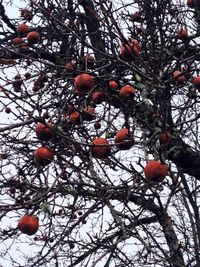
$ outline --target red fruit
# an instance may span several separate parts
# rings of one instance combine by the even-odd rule
[[[48,82],[48,76],[46,74],[42,74],[38,77],[37,81],[38,79],[38,82],[43,82],[44,83]]]
[[[94,128],[97,130],[101,128],[101,123],[99,122],[95,122],[94,124]]]
[[[39,239],[36,235],[34,238],[34,241],[38,241]]]
[[[16,192],[16,188],[13,186],[9,188],[10,193],[14,195]]]
[[[187,0],[187,6],[191,8],[195,8],[197,3],[196,2],[198,1],[194,0]]]
[[[83,212],[82,211],[78,211],[78,215],[81,216],[83,215]]]
[[[99,104],[102,103],[103,99],[104,96],[102,92],[98,91],[97,91],[93,93],[92,96],[92,100],[95,104]]]
[[[27,24],[23,23],[19,25],[18,25],[17,29],[17,33],[22,36],[26,36],[28,34],[29,30],[29,26]]]
[[[47,235],[43,235],[41,239],[43,239],[41,240],[47,242],[49,240],[49,236]]]
[[[14,45],[19,45],[23,43],[23,39],[19,37],[17,37],[13,39],[12,42]]]
[[[50,243],[53,243],[54,242],[54,238],[52,236],[49,240]]]
[[[162,182],[166,176],[168,172],[168,167],[160,162],[152,160],[153,161],[149,161],[144,169],[144,173],[146,178],[149,182],[153,182],[157,183],[158,182]]]
[[[64,108],[64,111],[65,115],[68,115],[76,111],[75,107],[73,106],[75,105],[68,103],[70,104],[66,104]]]
[[[127,85],[123,87],[122,87],[119,92],[120,99],[121,98],[125,100],[128,100],[135,95],[135,88],[131,87],[133,86]]]
[[[72,214],[71,218],[73,219],[77,219],[77,215],[75,214],[76,213]]]
[[[80,91],[82,91],[86,92],[90,90],[94,85],[94,81],[92,76],[88,74],[84,73],[86,74],[81,74],[76,77],[75,80],[74,84],[76,89]]]
[[[5,111],[7,114],[11,113],[11,108],[10,107],[6,107],[5,110]]]
[[[29,44],[35,44],[39,42],[40,38],[40,36],[38,32],[34,31],[30,32],[29,32],[26,37]]]
[[[142,12],[138,11],[134,13],[133,13],[130,18],[130,21],[135,22],[140,22],[141,18],[141,13]]]
[[[87,220],[85,219],[80,220],[82,221],[82,224],[86,224],[87,222]]]
[[[87,66],[88,67],[92,67],[94,64],[95,59],[93,55],[91,54],[87,54],[84,58],[85,63]]]
[[[34,85],[32,88],[33,92],[38,92],[40,89],[38,85]]]
[[[32,20],[33,16],[32,11],[29,10],[25,8],[21,10],[21,17],[22,17],[29,21]]]
[[[118,83],[116,81],[112,80],[110,81],[109,82],[109,87],[112,89],[116,89],[114,90],[118,89]]]
[[[72,113],[71,114],[69,118],[71,123],[76,125],[80,123],[80,113],[77,111],[76,111]]]
[[[180,31],[178,33],[178,37],[182,39],[186,39],[188,37],[188,33],[187,29],[182,29],[184,28],[180,29]]]
[[[91,150],[93,157],[101,159],[107,158],[110,154],[111,153],[111,149],[107,140],[108,139],[103,138],[99,137],[101,138],[96,138],[92,141],[92,145]],[[105,145],[107,146],[104,146]]]
[[[49,141],[53,136],[54,132],[51,126],[50,125],[46,125],[42,123],[38,123],[36,127],[36,134],[39,140],[44,141]]]
[[[48,165],[49,164],[53,161],[54,157],[54,153],[50,150],[48,148],[41,146],[43,147],[39,147],[34,153],[34,156],[35,160],[39,165],[44,166]]]
[[[176,79],[178,83],[183,84],[185,83],[186,79],[186,78],[182,73],[181,71],[177,70],[175,70],[172,74],[172,75],[174,78],[175,79]]]
[[[141,51],[141,47],[139,43],[136,39],[133,39],[129,41],[128,44],[124,44],[121,46],[120,55],[123,60],[127,61],[131,61],[133,60],[138,56],[140,51]]]
[[[39,226],[39,221],[37,217],[28,215],[24,215],[20,220],[18,223],[18,229],[22,231],[22,233],[26,234],[31,236],[31,235],[35,234],[38,230]]]
[[[88,53],[85,57],[85,61],[91,62],[95,62],[93,61],[95,60],[93,55],[89,53],[89,55]]]
[[[15,79],[12,83],[13,87],[15,92],[21,92],[21,87],[23,83],[21,79],[21,76],[17,75],[16,74]]]
[[[31,74],[28,72],[27,71],[24,75],[25,79],[27,80],[31,78]]]
[[[75,245],[73,241],[69,241],[69,245],[70,249],[76,248],[75,247]]]
[[[18,75],[15,75],[14,79],[16,80],[20,80],[21,79],[21,75],[17,74]]]
[[[199,89],[200,87],[200,76],[197,76],[193,78],[192,82],[195,87]]]
[[[86,91],[81,91],[80,89],[76,88],[75,87],[74,94],[77,96],[86,96],[84,95],[88,92]]]
[[[93,107],[89,106],[85,108],[82,115],[84,120],[89,121],[91,121],[95,119],[95,109]]]
[[[160,133],[159,136],[159,140],[161,145],[166,145],[170,142],[171,138],[171,136],[169,132],[165,131],[164,131]]]
[[[127,150],[131,148],[133,146],[134,142],[130,135],[129,130],[126,128],[122,128],[124,129],[120,129],[117,133],[115,139],[115,143],[119,149],[123,150]],[[120,143],[123,142],[125,143],[119,144],[117,143]],[[130,142],[125,142],[127,141],[128,141]]]
[[[75,68],[75,65],[72,63],[66,63],[65,66],[66,71],[69,73],[73,72]]]

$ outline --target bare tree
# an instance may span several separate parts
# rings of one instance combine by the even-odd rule
[[[0,1],[1,26],[0,63],[0,78],[1,85],[0,100],[1,121],[0,134],[1,175],[0,180],[0,235],[1,259],[3,266],[83,266],[96,267],[149,266],[181,267],[200,266],[200,220],[199,216],[200,170],[199,124],[200,112],[200,75],[199,71],[200,49],[200,4],[199,0],[151,0],[115,1],[73,0],[28,0],[21,3],[16,12],[10,14],[9,10],[17,10],[15,1]]]

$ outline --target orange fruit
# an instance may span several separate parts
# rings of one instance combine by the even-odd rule
[[[46,125],[42,123],[38,123],[35,130],[36,131],[36,135],[38,138],[39,139],[42,141],[48,141],[52,138],[54,133],[52,127],[50,125]]]
[[[144,173],[146,178],[149,182],[153,182],[157,183],[158,182],[162,182],[166,176],[168,172],[168,167],[160,162],[153,160],[148,162],[144,169]]]
[[[54,157],[54,153],[50,150],[47,148],[43,146],[41,147],[40,147],[34,152],[34,156],[35,160],[39,165],[44,166],[48,165],[49,164],[53,161]]]
[[[119,94],[120,98],[125,99],[123,100],[128,100],[132,97],[134,97],[135,93],[135,88],[129,85],[125,85],[127,86],[124,86],[120,89]]]
[[[124,129],[120,129],[117,133],[115,139],[115,144],[117,144],[117,147],[122,150],[126,150],[130,149],[133,145],[134,142],[130,135],[129,130],[126,128],[122,128]],[[122,144],[120,144],[118,143],[122,143]],[[125,142],[123,143],[121,142]],[[126,142],[127,141],[129,142]]]
[[[39,221],[37,217],[29,215],[25,215],[19,220],[18,225],[18,229],[22,231],[21,232],[25,234],[30,235],[30,236],[34,234],[38,231],[39,225]]]
[[[92,146],[93,145],[91,148],[92,156],[96,158],[102,159],[106,158],[110,155],[111,151],[111,148],[107,145],[109,144],[107,140],[107,139],[100,137],[99,138],[95,138],[92,142]]]
[[[23,23],[21,24],[19,24],[17,28],[17,33],[22,36],[26,36],[28,34],[29,30],[29,26],[27,24]]]
[[[40,36],[38,32],[36,31],[32,31],[28,33],[26,37],[29,44],[35,44],[39,42],[40,38]]]
[[[75,78],[75,82],[74,83],[75,87],[77,90],[86,92],[90,90],[94,85],[94,80],[92,76],[88,74],[84,73],[85,74],[80,74]]]

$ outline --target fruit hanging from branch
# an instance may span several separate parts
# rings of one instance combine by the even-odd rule
[[[26,37],[29,44],[32,44],[30,45],[38,43],[40,39],[40,36],[38,32],[36,31],[32,31],[28,33]]]
[[[133,39],[132,39],[126,43],[122,44],[120,51],[120,57],[125,61],[132,61],[136,59],[141,51],[141,47],[138,41],[139,40]]]
[[[54,153],[49,149],[43,146],[41,147],[40,147],[34,152],[34,156],[36,163],[37,163],[42,166],[45,166],[49,164],[53,161],[54,157]]]
[[[197,88],[199,91],[200,87],[200,76],[197,76],[193,78],[192,82],[196,89]]]
[[[153,160],[148,162],[144,169],[144,173],[146,178],[149,182],[153,182],[155,183],[162,182],[167,175],[168,171],[168,167],[160,162],[158,161]]]
[[[95,59],[93,55],[89,53],[84,57],[84,62],[86,66],[86,67],[91,68],[94,66]]]
[[[109,88],[116,90],[117,90],[119,86],[117,82],[113,80],[110,80],[109,83]]]
[[[107,158],[110,154],[111,152],[111,148],[110,148],[108,140],[104,138],[100,137],[99,138],[95,138],[92,142],[91,150],[92,154],[93,157],[101,159]]]
[[[121,150],[126,150],[130,149],[133,145],[134,143],[133,139],[130,134],[129,130],[126,128],[122,128],[124,129],[121,129],[116,133],[115,142],[116,143],[118,148]]]
[[[43,141],[47,141],[51,140],[54,134],[54,131],[51,125],[47,124],[49,125],[46,125],[42,123],[38,123],[35,130],[36,132],[36,136],[37,136],[39,140]]]
[[[15,45],[19,45],[23,43],[23,39],[20,37],[16,37],[12,39],[12,43]]]
[[[96,104],[101,104],[103,100],[104,96],[103,92],[99,91],[95,91],[94,93],[93,91],[92,97],[92,101]]]
[[[85,73],[81,74],[78,74],[80,75],[76,76],[74,83],[76,89],[81,92],[88,92],[94,85],[95,84],[94,81],[93,77],[89,74]]]
[[[170,142],[171,138],[171,134],[167,131],[162,131],[159,135],[159,140],[161,145],[166,145]]]
[[[125,85],[127,86],[124,86],[120,89],[119,94],[120,98],[122,98],[124,100],[130,100],[132,96],[133,98],[135,95],[135,88],[129,85]]]
[[[18,229],[22,231],[21,232],[30,236],[35,234],[38,230],[39,226],[39,219],[37,217],[29,215],[25,215],[19,220],[18,225]]]
[[[188,37],[188,30],[185,28],[181,28],[178,32],[178,37],[181,39],[187,39]]]
[[[184,84],[186,82],[186,78],[182,73],[181,71],[177,70],[175,70],[172,74],[173,78],[180,84]]]
[[[75,125],[78,125],[80,123],[81,115],[80,117],[80,112],[76,111],[72,113],[71,113],[69,117],[71,123]]]
[[[20,36],[24,37],[28,34],[29,30],[29,26],[27,24],[23,23],[21,24],[19,24],[17,28],[17,32]]]
[[[88,106],[83,110],[82,115],[83,119],[87,121],[91,121],[95,119],[96,115],[95,117],[95,111],[94,107],[90,106]]]

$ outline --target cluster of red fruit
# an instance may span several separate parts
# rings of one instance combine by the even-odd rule
[[[151,161],[153,162],[148,163],[145,169],[145,175],[147,180],[153,182],[161,182],[167,174],[167,167],[161,163],[156,161]],[[107,158],[111,153],[111,147],[107,139],[102,137],[97,137],[92,141],[91,146],[91,153],[94,158],[103,159]],[[95,84],[93,77],[89,74],[84,73],[78,75],[75,79],[74,86],[75,84],[75,90],[79,95],[83,96],[89,92],[93,88]],[[133,146],[134,142],[133,138],[130,133],[130,131],[126,128],[124,128],[119,130],[116,134],[114,141],[117,147],[121,150],[125,150],[129,149]],[[126,100],[130,99],[130,97],[135,95],[135,90],[131,85],[127,85],[122,87],[119,91],[119,95],[120,99]],[[170,142],[171,136],[168,132],[163,132],[159,134],[160,145],[166,145]],[[92,99],[94,103],[101,103],[103,98],[102,93],[98,91],[92,94]],[[80,123],[80,113],[76,111],[76,112],[71,113],[70,118],[71,122],[75,122]],[[118,90],[119,86],[117,82],[112,79],[109,83],[109,88],[114,90]],[[129,46],[123,48],[129,50]],[[74,119],[77,114],[77,120]],[[131,46],[135,48],[135,46]],[[128,51],[127,56],[128,58]]]
[[[100,137],[94,139],[92,143],[92,155],[97,158],[105,158],[109,156],[111,152],[111,149],[108,142],[105,138]],[[77,76],[74,83],[76,90],[82,94],[86,94],[90,90],[91,90],[94,85],[94,80],[92,76],[88,74],[84,73]],[[36,163],[42,166],[45,166],[52,162],[54,158],[54,152],[45,146],[41,146],[34,152],[34,156]],[[119,149],[123,150],[128,149],[133,146],[133,139],[129,133],[128,129],[122,129],[117,132],[115,139],[115,142]],[[52,126],[43,124],[44,123],[39,123],[36,127],[36,134],[39,140],[43,141],[47,141],[51,140],[54,134],[54,130],[53,130]],[[136,90],[132,86],[126,85],[119,90],[119,96],[123,99],[129,99],[131,95],[134,96]],[[73,111],[69,116],[70,121],[72,124],[76,124],[80,123],[80,111]],[[84,112],[87,120],[93,119],[95,115],[94,108],[88,107]],[[95,94],[98,92],[95,92],[92,96],[94,102],[99,102],[100,98],[98,98],[99,94]],[[94,126],[98,129],[100,126],[99,122]],[[112,81],[111,85],[113,85],[114,81]]]
[[[168,167],[160,162],[158,161],[153,160],[148,162],[144,169],[144,173],[146,178],[149,182],[158,183],[163,181],[166,176],[168,172]],[[159,135],[159,139],[160,145],[165,146],[169,144],[171,140],[171,135],[169,131],[162,131]]]
[[[141,51],[141,47],[138,41],[139,40],[133,39],[132,39],[127,42],[122,44],[120,52],[120,57],[125,61],[132,61],[136,59],[139,55],[139,54]]]
[[[176,83],[183,84],[187,81],[185,80],[187,80],[185,76],[182,72],[183,71],[175,70],[172,74],[173,78],[178,82]],[[192,81],[193,84],[196,89],[200,90],[200,76],[197,76],[193,78]]]
[[[34,153],[34,156],[35,160],[38,165],[45,166],[52,162],[54,158],[54,152],[48,148],[44,146],[40,146]],[[38,123],[36,127],[36,134],[37,136],[40,141],[47,141],[51,140],[54,134],[54,130],[52,126],[48,124]]]
[[[18,224],[18,229],[23,233],[29,235],[34,235],[37,231],[39,227],[39,221],[37,217],[29,215],[24,215],[20,220]],[[45,166],[47,165],[54,160],[54,154],[51,150],[44,146],[40,146],[34,153],[34,157],[38,165]],[[42,123],[38,123],[36,127],[36,134],[39,140],[44,141],[48,141],[53,137],[54,133],[53,127],[52,126],[48,124],[48,125]]]
[[[32,45],[38,43],[40,39],[40,36],[38,32],[36,31],[30,31],[30,30],[29,26],[25,23],[23,23],[18,25],[17,30],[18,37],[15,37],[12,41],[14,45],[19,45],[23,48],[26,47],[27,43],[26,45],[22,38],[26,37],[26,39],[28,42],[28,44]]]
[[[101,159],[107,158],[111,153],[111,149],[109,143],[107,139],[102,137],[97,137],[99,138],[96,138],[92,141],[91,150],[93,157]],[[124,129],[120,129],[116,134],[115,139],[115,143],[120,150],[127,150],[131,148],[133,146],[134,142],[134,141],[128,129],[126,128],[122,128]]]

